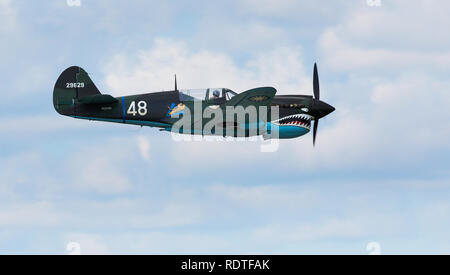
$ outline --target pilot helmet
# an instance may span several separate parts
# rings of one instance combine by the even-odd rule
[[[213,92],[213,96],[217,98],[220,97],[220,92],[218,90],[214,90]]]

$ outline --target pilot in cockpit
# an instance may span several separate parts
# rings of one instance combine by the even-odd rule
[[[214,89],[213,94],[214,99],[219,99],[220,97],[220,91],[219,90],[215,90]]]

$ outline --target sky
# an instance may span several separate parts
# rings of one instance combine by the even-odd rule
[[[450,249],[450,99],[450,39],[448,35],[450,2],[442,0],[339,0],[335,1],[289,0],[174,1],[51,0],[43,1],[0,0],[0,80],[2,84],[0,109],[0,254],[68,254],[73,242],[82,254],[367,254],[377,252],[384,254],[450,254]],[[261,86],[274,86],[280,94],[312,94],[312,70],[314,62],[318,62],[321,85],[321,99],[336,107],[335,112],[321,120],[316,147],[312,146],[312,134],[291,140],[281,140],[276,152],[261,152],[261,141],[176,141],[170,134],[153,128],[77,120],[57,115],[52,104],[53,86],[61,71],[76,64],[87,71],[102,93],[118,96],[173,89],[173,74],[178,74],[178,88],[226,87],[238,92]]]

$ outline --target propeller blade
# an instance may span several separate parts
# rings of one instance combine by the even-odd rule
[[[314,98],[318,100],[320,99],[320,92],[319,81],[317,65],[315,62],[314,66],[313,79],[313,84]]]
[[[314,123],[313,134],[313,146],[315,146],[317,132],[318,130],[318,125],[319,119],[316,119]]]

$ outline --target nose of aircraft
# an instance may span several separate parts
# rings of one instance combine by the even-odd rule
[[[317,119],[319,119],[326,116],[336,110],[335,109],[333,106],[332,106],[320,100],[314,99],[310,113]]]

